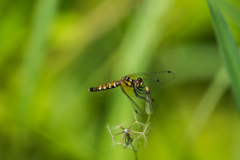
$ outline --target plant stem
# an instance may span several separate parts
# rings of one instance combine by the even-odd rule
[[[138,160],[138,157],[137,152],[134,148],[133,146],[132,148],[135,156],[135,160]]]
[[[148,125],[150,121],[150,117],[152,116],[148,115],[148,117],[146,125],[148,126]]]

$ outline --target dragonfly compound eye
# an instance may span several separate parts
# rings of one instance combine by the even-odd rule
[[[138,78],[136,81],[136,87],[142,86],[143,84],[143,82],[141,78]]]

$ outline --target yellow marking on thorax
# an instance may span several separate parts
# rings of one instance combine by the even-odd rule
[[[131,86],[131,82],[124,80],[124,82],[123,82],[125,86],[129,86],[130,87]]]

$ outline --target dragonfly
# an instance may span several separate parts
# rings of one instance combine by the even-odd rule
[[[151,92],[151,94],[155,94],[159,92],[159,91],[163,89],[165,84],[170,82],[175,79],[175,75],[173,72],[169,71],[162,71],[158,72],[144,73],[139,73],[127,75],[121,78],[120,80],[116,81],[112,81],[112,82],[94,87],[89,88],[88,91],[92,92],[105,90],[115,88],[119,86],[124,94],[128,97],[135,112],[142,117],[144,117],[144,114],[142,110],[141,111],[142,106],[145,106],[149,100],[149,96],[150,96],[149,92]],[[157,105],[154,100],[150,97],[152,102],[151,104],[154,109],[158,108]]]

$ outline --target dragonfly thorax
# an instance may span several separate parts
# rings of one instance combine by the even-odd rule
[[[134,87],[135,82],[136,81],[131,78],[132,77],[127,76],[123,76],[125,77],[122,77],[120,81],[121,81],[121,84],[126,86],[133,87]]]

